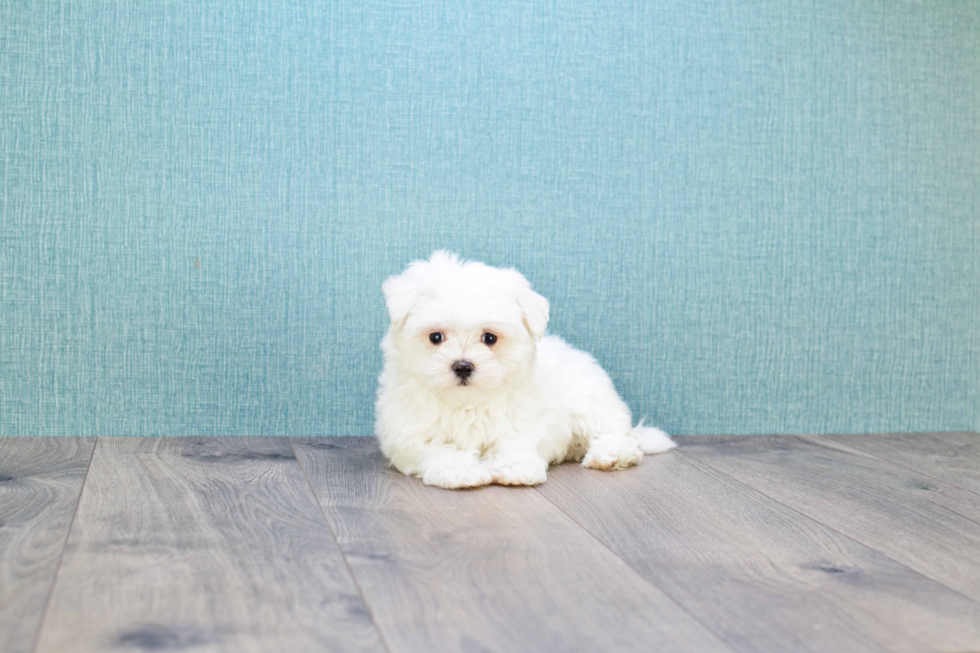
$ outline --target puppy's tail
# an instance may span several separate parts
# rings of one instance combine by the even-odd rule
[[[665,452],[678,446],[665,431],[652,427],[643,426],[644,419],[639,424],[633,428],[634,434],[639,438],[641,451],[645,454],[655,454]]]

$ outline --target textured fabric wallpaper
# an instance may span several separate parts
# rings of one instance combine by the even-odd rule
[[[371,433],[380,339],[387,325],[380,288],[383,278],[436,248],[520,269],[552,303],[552,331],[597,355],[636,414],[677,433],[726,433],[980,430],[980,6],[977,2],[710,0],[675,2],[499,0],[286,2],[176,0],[163,2],[4,2],[0,11],[0,435],[362,435]]]

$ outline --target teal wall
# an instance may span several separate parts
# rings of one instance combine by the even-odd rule
[[[385,314],[379,286],[386,276],[437,247],[521,270],[553,304],[552,330],[598,356],[635,412],[676,433],[840,432],[980,429],[980,2],[711,0],[429,1],[296,0],[283,7],[249,1],[38,2],[0,3],[0,434],[112,435],[193,434],[361,435],[370,433]]]

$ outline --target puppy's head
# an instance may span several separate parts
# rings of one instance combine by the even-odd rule
[[[531,370],[536,344],[546,330],[549,313],[549,301],[533,291],[528,281],[516,270],[494,268],[478,262],[462,262],[454,255],[438,250],[426,261],[415,261],[402,274],[391,277],[382,285],[392,327],[382,344],[386,357],[422,383],[448,400],[469,402],[508,384],[515,384]]]

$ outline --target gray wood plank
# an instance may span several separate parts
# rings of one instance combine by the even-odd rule
[[[980,600],[980,502],[972,501],[973,494],[943,482],[870,456],[858,455],[809,443],[791,436],[707,437],[694,436],[683,439],[685,454],[695,457],[715,469],[951,588],[975,600]]]
[[[638,468],[603,475],[570,463],[551,470],[548,482],[536,489],[607,545],[638,572],[664,590],[676,602],[707,623],[734,648],[744,652],[795,651],[980,651],[980,605],[956,592],[684,455],[683,448],[668,455],[645,458]]]
[[[44,610],[55,576],[95,444],[95,438],[0,437],[0,641],[2,650],[11,653],[27,652],[33,648]]]
[[[391,652],[430,651],[699,651],[732,650],[531,488],[486,487],[471,491],[449,491],[430,487],[386,467],[373,438],[331,438],[320,440],[293,440],[297,453],[375,617],[375,621]]]
[[[804,439],[818,443],[828,442],[854,449],[920,472],[980,495],[980,434],[969,432],[845,435],[799,436]],[[980,497],[974,497],[974,501],[980,500]]]
[[[100,438],[39,638],[39,653],[178,649],[200,651],[383,651],[373,623],[290,446],[284,438]]]

